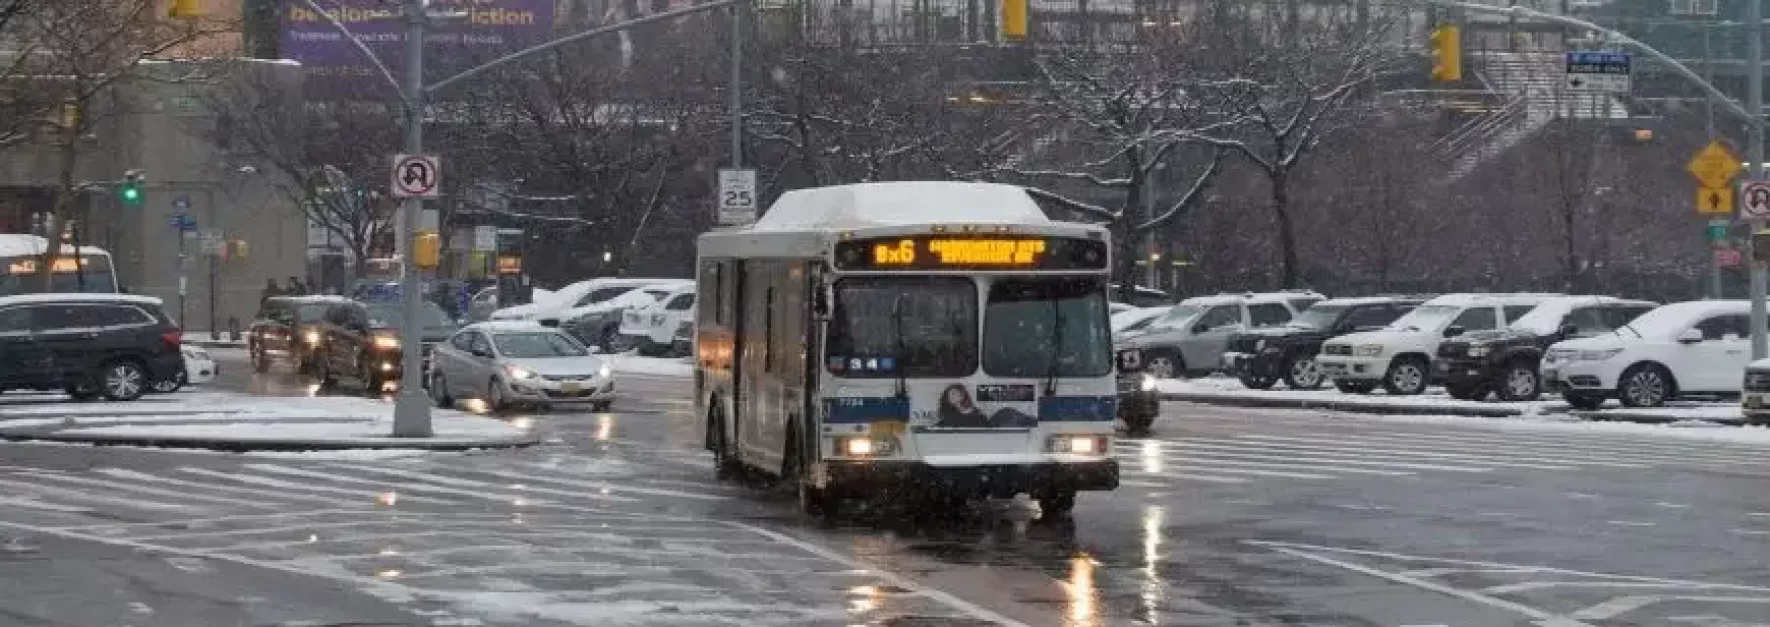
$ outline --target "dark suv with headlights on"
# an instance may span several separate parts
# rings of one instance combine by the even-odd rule
[[[389,383],[399,381],[402,373],[401,329],[404,322],[400,303],[343,301],[332,305],[325,314],[321,326],[321,344],[314,357],[314,375],[324,387],[334,386],[341,377],[359,380],[370,395],[378,393]],[[434,345],[444,341],[458,329],[456,323],[435,303],[423,302],[419,313],[423,326],[421,334],[423,357],[426,366]]]
[[[320,323],[326,312],[335,304],[350,302],[346,298],[338,296],[315,295],[272,297],[264,300],[247,333],[247,345],[252,366],[258,372],[267,372],[277,361],[286,362],[302,373],[311,371],[311,358],[322,337]]]
[[[1126,348],[1116,352],[1117,392],[1117,417],[1125,423],[1128,435],[1146,435],[1159,412],[1159,393],[1155,388],[1156,379],[1151,375],[1145,373],[1141,348]]]
[[[1545,350],[1557,342],[1615,331],[1658,305],[1650,301],[1628,300],[1606,296],[1559,296],[1546,299],[1504,329],[1472,332],[1441,342],[1435,360],[1436,378],[1444,381],[1448,395],[1461,400],[1481,400],[1492,394],[1505,401],[1537,400],[1542,390],[1540,363]]]
[[[1224,368],[1248,387],[1254,389],[1269,389],[1281,378],[1290,389],[1317,389],[1326,381],[1314,360],[1326,340],[1339,335],[1383,328],[1427,299],[1422,296],[1380,296],[1376,297],[1331,299],[1316,303],[1281,326],[1253,330],[1231,336],[1223,357]]]

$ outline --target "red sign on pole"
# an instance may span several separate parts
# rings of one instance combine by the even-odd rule
[[[1714,251],[1714,258],[1717,264],[1722,267],[1736,267],[1740,265],[1742,261],[1742,253],[1738,250],[1731,248],[1716,248]]]

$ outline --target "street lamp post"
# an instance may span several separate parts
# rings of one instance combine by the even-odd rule
[[[416,250],[416,237],[422,218],[422,200],[412,195],[402,202],[403,221],[398,234],[404,250],[402,277],[403,322],[401,330],[402,374],[394,414],[392,436],[397,437],[430,437],[433,433],[429,400],[422,390],[422,296]],[[403,13],[406,21],[406,71],[402,88],[405,116],[404,153],[412,155],[423,154],[422,136],[424,116],[423,45],[427,17],[424,0],[405,0]]]

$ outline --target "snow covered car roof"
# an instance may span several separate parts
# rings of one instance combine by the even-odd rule
[[[462,331],[475,331],[491,333],[526,332],[564,332],[556,327],[545,325],[533,320],[500,320],[496,321],[485,321],[463,326]]]
[[[1566,295],[1553,293],[1455,293],[1442,295],[1427,301],[1422,305],[1431,306],[1445,306],[1468,307],[1489,304],[1536,305],[1546,299]]]
[[[0,296],[0,306],[39,303],[98,302],[125,303],[162,306],[164,301],[156,297],[128,294],[100,293],[36,293],[8,296]]]
[[[1657,307],[1658,303],[1650,301],[1626,299],[1611,296],[1595,295],[1570,295],[1551,297],[1543,300],[1533,309],[1510,324],[1510,328],[1533,332],[1542,335],[1553,334],[1558,330],[1557,326],[1567,314],[1580,307],[1600,305],[1635,305],[1649,307]]]

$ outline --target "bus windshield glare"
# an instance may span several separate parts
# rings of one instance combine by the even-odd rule
[[[1090,277],[1031,277],[1027,278],[998,278],[991,285],[984,318],[983,366],[985,373],[997,377],[1086,377],[1107,375],[1113,367],[1112,348],[1105,295],[1101,279]]]
[[[977,368],[976,286],[971,279],[960,277],[901,276],[889,277],[846,278],[836,282],[833,316],[828,328],[827,367],[838,376],[861,378],[932,377],[958,377],[972,374]]]

